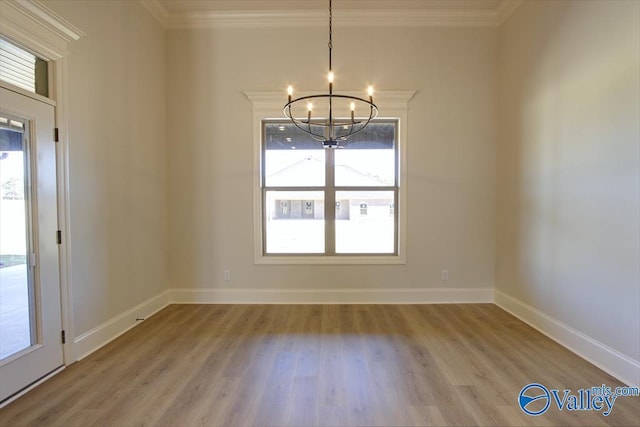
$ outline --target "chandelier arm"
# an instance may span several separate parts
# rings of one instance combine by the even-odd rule
[[[371,111],[369,116],[366,120],[363,125],[359,127],[354,131],[353,128],[355,126],[351,126],[349,133],[338,138],[335,140],[341,141],[345,141],[352,136],[357,134],[364,130],[373,119],[377,116],[378,112],[377,107],[374,109],[375,105],[371,106]]]
[[[311,130],[311,126],[309,123],[306,130],[301,124],[305,124],[305,122],[302,122],[294,119],[293,122],[296,127],[301,130],[307,134],[313,139],[318,142],[322,142],[326,141],[326,137],[317,133],[316,133]]]
[[[316,141],[325,143],[331,141],[345,141],[350,137],[362,131],[378,114],[378,109],[375,104],[365,99],[349,95],[331,94],[320,94],[318,95],[310,95],[294,99],[287,103],[284,108],[284,113],[294,124],[299,129],[312,137]],[[296,103],[320,98],[338,98],[352,100],[360,102],[369,105],[370,109],[370,114],[366,119],[347,123],[337,123],[333,120],[323,123],[314,123],[307,121],[296,119],[291,112],[292,106]],[[337,128],[346,125],[351,126],[347,134],[338,137],[336,132]],[[314,132],[311,128],[312,125],[321,127],[326,130],[324,135]]]
[[[350,124],[350,129],[348,133],[337,138],[336,137],[336,141],[341,142],[346,141],[353,133],[354,124]]]
[[[294,118],[291,114],[291,105],[287,105],[285,108],[285,114],[291,121],[295,126],[303,132],[309,135],[315,140],[319,142],[323,142],[327,140],[324,135],[320,135],[316,133],[311,130],[311,123],[309,122],[305,123],[305,122]],[[301,124],[307,124],[307,129],[305,129]]]

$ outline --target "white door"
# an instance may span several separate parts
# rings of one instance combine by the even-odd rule
[[[0,356],[0,403],[63,365],[60,291],[57,234],[56,164],[54,134],[54,105],[1,87],[0,92],[0,261]]]

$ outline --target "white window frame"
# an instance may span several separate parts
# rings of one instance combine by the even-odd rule
[[[254,264],[280,264],[311,265],[318,264],[331,265],[376,264],[406,264],[407,212],[407,144],[408,104],[416,91],[385,91],[376,93],[376,104],[380,111],[379,119],[389,119],[397,121],[398,178],[398,204],[395,208],[398,215],[398,253],[394,255],[299,255],[295,254],[277,255],[264,255],[263,250],[263,214],[261,181],[262,155],[261,143],[262,133],[262,121],[267,120],[278,120],[283,118],[282,108],[286,102],[286,92],[244,92],[248,99],[252,102],[253,120],[253,191],[254,253]],[[361,96],[361,92],[345,92],[346,95]],[[313,92],[300,92],[299,96],[313,95]]]

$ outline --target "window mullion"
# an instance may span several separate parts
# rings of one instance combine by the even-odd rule
[[[333,149],[325,149],[325,181],[326,185],[325,196],[325,255],[335,255],[335,214],[336,210],[335,207],[336,203],[335,196],[335,185],[334,162],[335,157]]]

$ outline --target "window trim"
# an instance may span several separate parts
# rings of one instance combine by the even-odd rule
[[[252,104],[253,120],[253,192],[254,264],[307,265],[346,265],[369,264],[406,264],[407,216],[407,148],[408,104],[416,91],[384,91],[376,93],[376,101],[381,113],[378,118],[397,121],[397,185],[398,199],[396,208],[397,216],[397,255],[376,254],[358,255],[345,254],[333,255],[300,255],[296,254],[276,255],[263,254],[263,229],[262,146],[263,120],[282,120],[282,107],[287,99],[282,92],[243,92]],[[346,95],[359,96],[360,92],[345,92]],[[298,94],[302,96],[311,95],[312,92]]]

